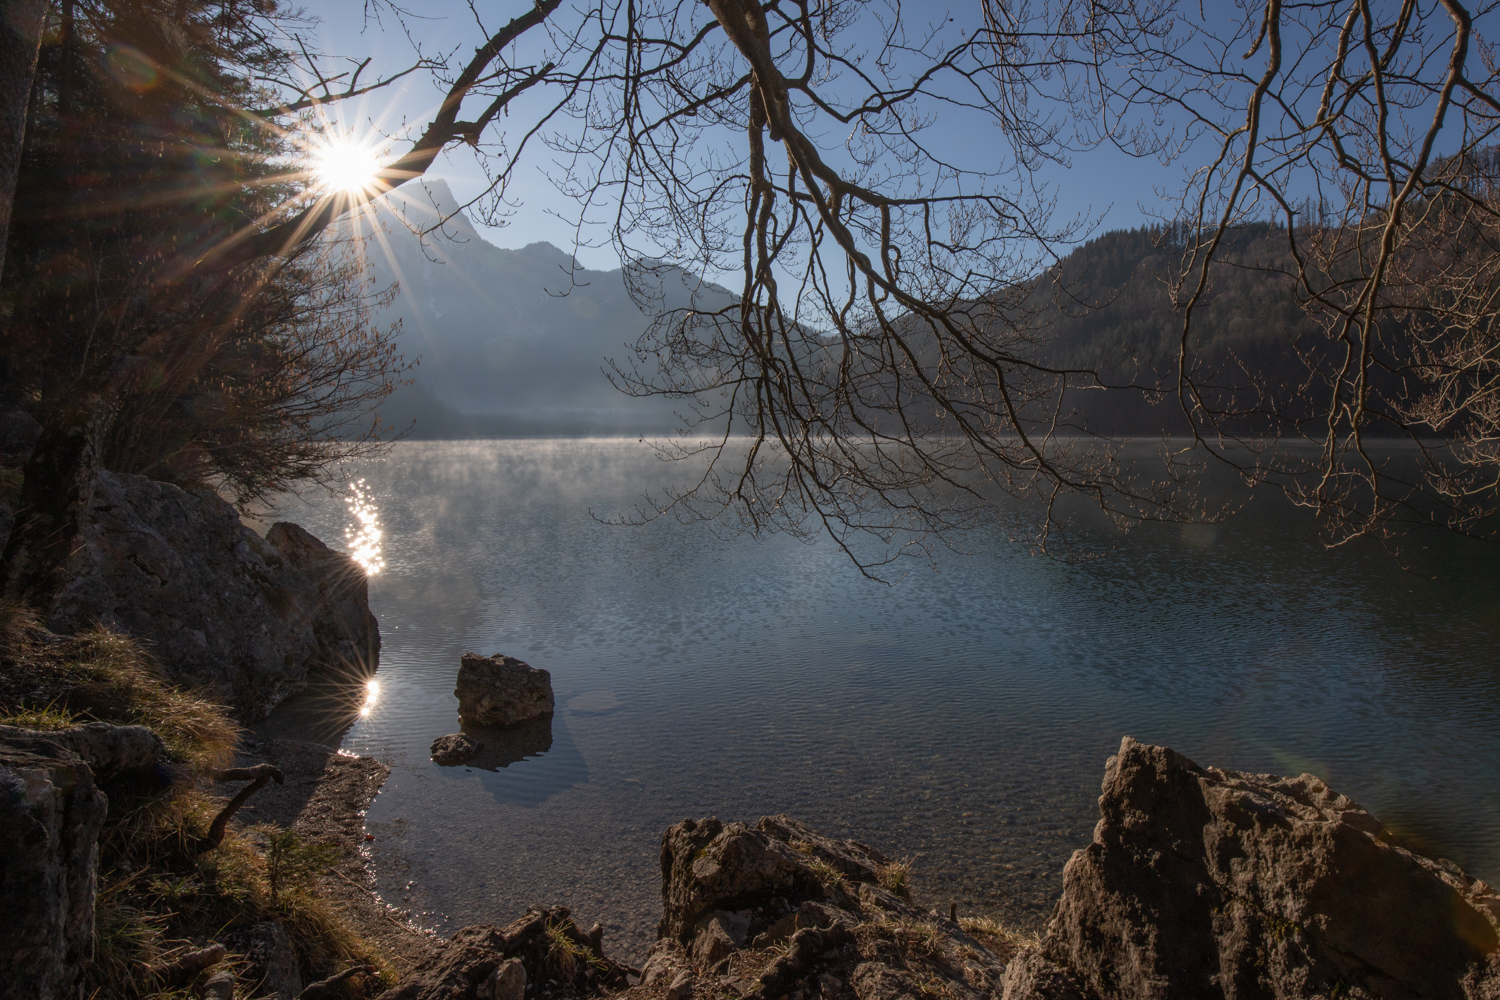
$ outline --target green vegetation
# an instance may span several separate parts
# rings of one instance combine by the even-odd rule
[[[608,971],[609,965],[589,947],[571,936],[568,924],[549,921],[546,927],[548,950],[545,961],[546,968],[560,981],[572,981],[580,965],[591,966],[601,971]]]

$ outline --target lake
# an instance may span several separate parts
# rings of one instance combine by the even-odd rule
[[[1202,764],[1258,772],[1313,773],[1366,806],[1402,838],[1494,882],[1500,871],[1500,550],[1435,533],[1410,539],[1408,570],[1374,544],[1324,551],[1308,516],[1267,492],[1224,526],[1146,526],[1123,537],[1109,557],[1070,565],[979,534],[932,569],[919,562],[890,585],[867,580],[826,540],[732,537],[703,525],[610,526],[599,521],[682,476],[635,440],[404,442],[353,470],[361,502],[314,492],[278,511],[336,546],[384,560],[369,589],[384,641],[375,696],[347,730],[328,692],[311,692],[261,728],[274,736],[329,732],[346,750],[387,761],[393,773],[367,815],[372,864],[383,897],[444,934],[472,922],[506,923],[530,903],[567,903],[582,923],[603,922],[610,953],[640,960],[660,914],[660,831],[687,816],[746,820],[781,812],[913,861],[917,901],[1039,927],[1060,889],[1062,864],[1091,837],[1103,764],[1124,735],[1173,747]],[[461,654],[505,652],[551,672],[558,709],[551,726],[498,736],[472,766],[441,768],[427,760],[432,739],[459,729],[453,685]]]

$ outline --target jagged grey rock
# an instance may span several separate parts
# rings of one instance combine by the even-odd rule
[[[548,671],[532,667],[516,658],[500,654],[488,657],[466,652],[462,657],[455,690],[459,703],[460,718],[467,723],[483,726],[507,726],[554,714],[555,702]]]
[[[519,959],[511,958],[501,963],[481,985],[477,992],[479,1000],[524,1000],[527,983],[527,978],[523,963]]]
[[[236,980],[234,974],[228,970],[222,970],[215,973],[205,982],[202,992],[203,1000],[235,1000],[235,986]]]
[[[264,538],[315,585],[318,612],[311,620],[316,649],[315,660],[321,664],[359,669],[367,665],[372,669],[378,660],[379,644],[378,624],[368,605],[368,574],[351,557],[331,549],[318,538],[295,523],[275,522]]]
[[[566,907],[532,908],[504,928],[478,924],[461,929],[442,945],[432,960],[404,973],[401,984],[380,994],[378,1000],[501,1000],[518,1000],[527,983],[550,980],[556,993],[560,987],[575,996],[590,996],[627,987],[627,967],[612,962],[593,949],[595,942],[576,927]],[[558,953],[554,938],[562,934],[576,947],[589,948],[590,960]],[[513,961],[521,967],[520,973],[509,963]]]
[[[1040,946],[1016,958],[1007,973],[1004,1000],[1061,1000],[1065,998],[1140,1000],[1183,997],[1275,997],[1284,1000],[1333,996],[1460,1000],[1500,997],[1500,894],[1451,865],[1423,858],[1396,845],[1367,811],[1314,776],[1280,777],[1203,768],[1169,748],[1143,745],[1127,736],[1107,765],[1094,840],[1064,867],[1064,889]]]
[[[691,1000],[694,994],[695,978],[689,970],[682,970],[671,981],[665,994],[666,1000]]]
[[[717,911],[702,922],[693,943],[691,952],[693,963],[700,968],[711,967],[732,952],[745,944],[750,918],[748,910],[737,914],[724,911]]]
[[[216,688],[243,718],[258,718],[306,684],[309,670],[347,667],[370,672],[379,647],[378,627],[367,606],[364,573],[352,559],[331,550],[294,524],[275,524],[264,539],[242,524],[234,508],[209,490],[188,491],[138,476],[100,472],[80,545],[68,564],[69,580],[47,613],[52,630],[71,634],[101,623],[146,641],[170,677]]]
[[[430,747],[430,758],[439,765],[450,766],[461,764],[474,758],[483,748],[483,744],[474,741],[464,734],[450,734],[437,738]]]
[[[8,729],[0,738],[0,912],[8,916],[0,921],[0,1000],[49,1000],[73,995],[81,973],[93,957],[97,840],[107,808],[107,797],[96,787],[90,768],[78,755],[40,734]]]
[[[60,745],[78,755],[90,768],[95,777],[102,780],[125,774],[149,774],[167,765],[167,750],[161,738],[148,727],[137,725],[120,725],[101,722],[93,722],[58,731],[39,732],[0,726],[0,737],[17,736],[40,737]]]
[[[868,845],[826,838],[787,816],[763,817],[754,828],[742,823],[723,824],[715,818],[683,821],[664,832],[660,858],[663,875],[663,915],[657,931],[660,938],[674,938],[687,945],[706,929],[716,912],[758,911],[747,931],[754,937],[793,912],[799,902],[824,900],[831,892],[836,900],[858,909],[857,898],[849,895],[850,889],[824,883],[835,872],[852,887],[878,881],[878,869],[889,860]],[[782,912],[766,908],[781,899]],[[814,862],[821,863],[823,875],[814,869]]]
[[[650,985],[662,979],[670,983],[685,972],[691,975],[689,967],[690,959],[682,944],[675,939],[660,938],[649,947],[646,960],[641,971],[641,985]]]

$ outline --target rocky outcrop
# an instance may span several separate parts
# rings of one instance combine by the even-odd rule
[[[485,744],[475,742],[462,733],[442,736],[433,742],[430,749],[431,759],[442,766],[454,766],[473,759],[483,748]]]
[[[469,926],[457,932],[439,951],[435,959],[407,973],[399,986],[380,994],[378,1000],[522,1000],[524,996],[587,997],[627,987],[629,969],[604,957],[601,950],[602,928],[596,927],[586,934],[578,928],[565,907],[532,908],[502,930],[488,925]]]
[[[170,677],[217,688],[243,718],[258,718],[305,685],[310,668],[372,671],[379,646],[378,627],[367,606],[365,576],[358,565],[293,524],[276,524],[264,539],[242,524],[233,507],[209,491],[187,491],[137,476],[100,472],[80,545],[69,561],[68,582],[48,612],[48,625],[57,632],[73,633],[101,623],[146,641]]]
[[[488,657],[466,652],[462,657],[455,690],[461,721],[480,726],[509,726],[554,714],[555,702],[548,671],[532,667],[515,658],[501,654]]]
[[[97,722],[58,731],[36,731],[0,725],[0,912],[10,917],[0,920],[0,1000],[68,997],[94,953],[94,911],[98,840],[109,802],[97,782],[124,779],[170,784],[177,776],[160,738],[147,727],[115,725]]]
[[[984,940],[939,913],[926,911],[888,889],[899,866],[873,848],[854,841],[827,838],[788,816],[771,816],[752,826],[713,819],[686,820],[664,832],[661,853],[663,916],[641,977],[642,997],[665,985],[668,998],[756,993],[767,998],[855,997],[872,1000],[944,995],[965,1000],[998,993],[1009,948],[1004,941]]]
[[[87,764],[77,754],[41,734],[7,728],[0,735],[0,912],[8,916],[0,921],[0,997],[4,1000],[47,1000],[71,996],[83,969],[93,956],[97,840],[108,805]]]
[[[314,662],[322,665],[351,667],[358,671],[365,665],[374,666],[378,661],[379,643],[378,624],[368,605],[368,576],[362,567],[347,555],[332,550],[319,539],[295,523],[277,522],[266,532],[265,541],[275,547],[288,562],[311,582],[316,590],[314,605],[318,610],[309,620],[315,645]]]
[[[1127,736],[1107,765],[1094,839],[1065,868],[1063,893],[1041,942],[1017,958],[1008,971],[1004,1000],[1152,1000],[1183,997],[1280,998],[1348,997],[1476,1000],[1500,997],[1500,893],[1449,864],[1417,856],[1394,843],[1371,814],[1312,775],[1288,778],[1203,768],[1168,748],[1142,745]]]

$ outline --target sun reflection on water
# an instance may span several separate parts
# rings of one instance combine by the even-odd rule
[[[361,717],[365,717],[369,715],[378,701],[380,689],[379,681],[371,680],[366,684],[366,699],[359,713]]]
[[[364,478],[352,484],[347,504],[354,521],[345,528],[345,536],[350,556],[363,567],[367,575],[374,576],[385,568],[381,543],[383,533],[379,524],[379,514],[367,490]]]

